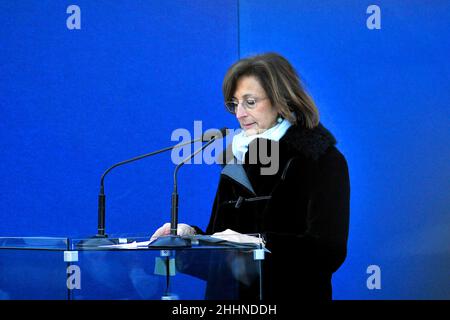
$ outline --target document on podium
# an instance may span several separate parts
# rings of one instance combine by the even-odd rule
[[[228,246],[232,247],[238,245],[245,245],[251,247],[265,247],[265,242],[263,238],[258,235],[258,236],[243,234],[238,233],[234,231],[228,229],[222,232],[215,233],[212,235],[203,235],[183,236],[182,238],[191,240],[192,245],[194,246],[199,244],[220,245]],[[127,238],[117,244],[101,246],[104,248],[119,249],[139,249],[148,248],[149,244],[154,241],[143,241],[139,242],[135,241],[128,243]]]

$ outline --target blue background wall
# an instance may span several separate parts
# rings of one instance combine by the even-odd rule
[[[174,129],[186,127],[194,136],[194,120],[203,120],[203,128],[236,127],[235,119],[222,108],[221,83],[227,67],[241,56],[274,50],[287,57],[298,70],[319,107],[322,121],[336,136],[349,164],[351,180],[351,223],[348,259],[334,277],[334,296],[338,299],[399,299],[450,298],[449,274],[450,266],[449,216],[450,164],[449,133],[450,105],[450,25],[450,1],[271,1],[267,0],[121,1],[0,1],[0,236],[63,236],[92,235],[96,233],[98,184],[101,173],[113,163],[172,144],[170,137]],[[149,234],[169,218],[173,165],[169,153],[117,169],[106,178],[107,210],[107,233],[132,233]],[[204,165],[191,165],[182,168],[179,175],[180,221],[206,227],[218,179],[219,167]],[[72,4],[81,7],[81,31],[66,28],[67,7]],[[373,3],[381,8],[381,30],[368,30],[366,8]],[[381,269],[381,290],[369,290],[366,285],[368,265],[378,265]]]

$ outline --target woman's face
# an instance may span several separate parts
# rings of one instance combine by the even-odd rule
[[[265,91],[260,84],[256,77],[252,76],[244,76],[237,80],[236,90],[234,94],[234,100],[239,101],[239,104],[236,111],[236,115],[241,127],[247,135],[252,135],[261,133],[275,125],[278,115],[278,113],[271,103]],[[253,98],[256,102],[255,107],[251,109],[246,109],[243,105],[243,101],[249,98]]]

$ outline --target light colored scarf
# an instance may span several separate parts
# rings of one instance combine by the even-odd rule
[[[258,134],[247,136],[243,130],[238,134],[233,137],[232,146],[232,151],[234,155],[241,163],[244,161],[246,152],[248,151],[248,146],[253,140],[258,138],[262,138],[274,141],[279,141],[284,135],[288,129],[292,125],[287,119],[283,119],[281,122],[272,127],[260,134]]]

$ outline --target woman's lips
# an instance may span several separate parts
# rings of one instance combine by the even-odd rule
[[[255,123],[250,123],[248,124],[243,124],[243,127],[246,129],[248,129],[252,127]]]

